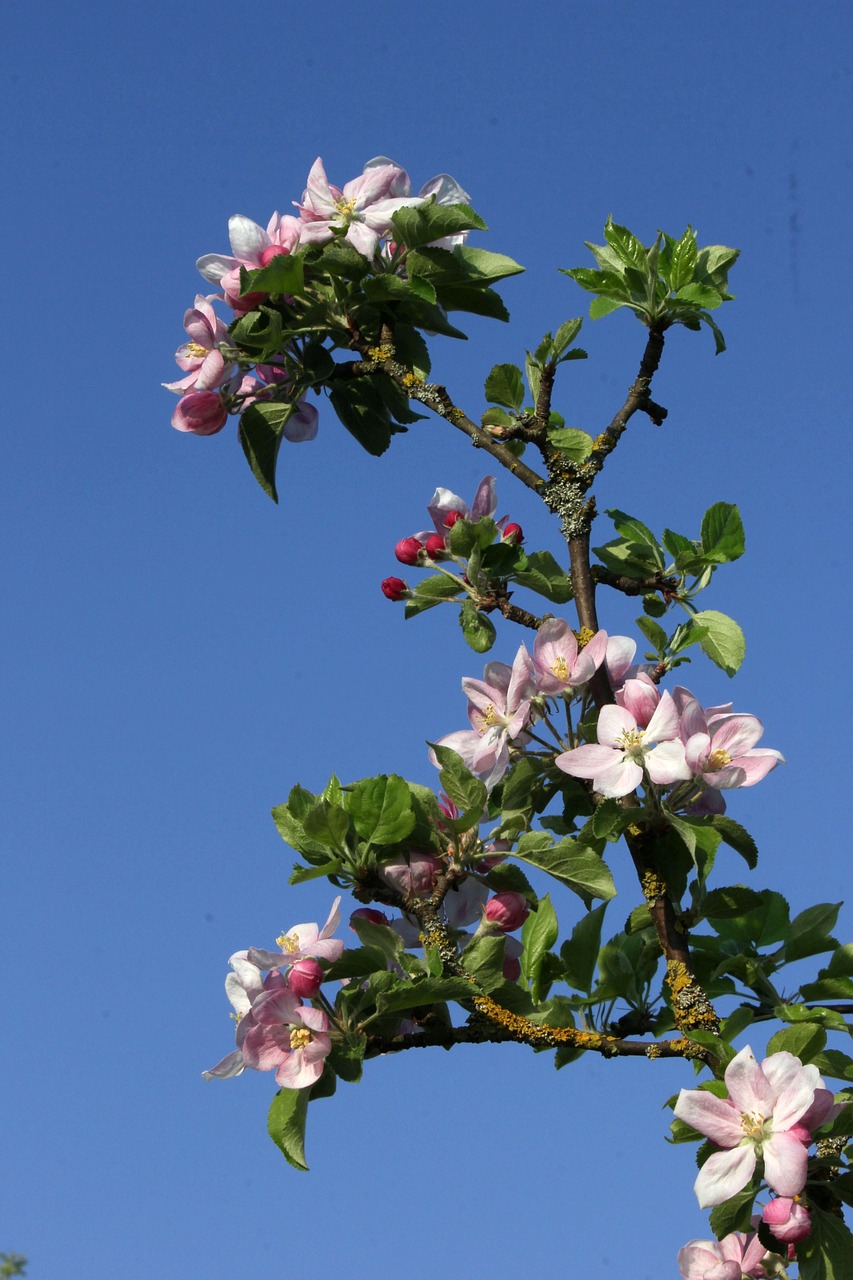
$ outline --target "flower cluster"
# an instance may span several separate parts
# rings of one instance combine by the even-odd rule
[[[370,260],[387,251],[392,231],[391,216],[402,207],[419,205],[431,197],[445,205],[467,202],[467,193],[447,174],[438,175],[413,196],[408,173],[386,157],[376,157],[365,165],[363,173],[340,188],[329,183],[322,160],[318,157],[311,169],[301,201],[293,201],[299,216],[274,212],[265,228],[244,215],[234,215],[229,221],[230,254],[206,253],[196,263],[201,276],[220,292],[196,296],[194,306],[185,313],[184,324],[189,340],[178,348],[175,359],[186,376],[162,385],[181,397],[171,418],[174,428],[197,435],[212,435],[223,429],[230,410],[240,412],[255,401],[281,397],[287,390],[283,355],[247,374],[245,362],[238,363],[227,325],[213,310],[212,302],[224,303],[236,319],[255,309],[268,296],[261,292],[242,292],[241,271],[265,268],[278,256],[296,254],[302,247],[322,244],[339,236]],[[302,398],[284,427],[283,436],[292,443],[313,439],[317,432],[318,412]]]
[[[235,953],[229,960],[232,969],[225,981],[226,993],[235,1011],[237,1048],[212,1068],[202,1073],[205,1079],[238,1077],[247,1067],[261,1071],[274,1070],[277,1083],[283,1088],[300,1089],[316,1083],[323,1071],[323,1063],[331,1050],[330,1023],[325,1012],[302,1002],[317,996],[325,973],[318,960],[334,963],[342,955],[344,942],[331,937],[340,921],[337,898],[322,929],[316,924],[298,924],[278,939],[279,952],[252,949]]]

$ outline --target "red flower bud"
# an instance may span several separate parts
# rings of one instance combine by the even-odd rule
[[[425,549],[427,553],[432,559],[441,558],[446,546],[444,538],[437,534],[433,534],[428,537],[425,544]]]
[[[521,975],[521,967],[520,960],[516,957],[506,955],[503,963],[502,972],[504,979],[510,982],[517,982]]]
[[[276,256],[289,255],[290,250],[280,245],[270,245],[261,252],[260,259],[261,267],[266,267]]]
[[[310,999],[317,995],[323,980],[324,972],[321,966],[315,959],[307,958],[298,961],[291,967],[288,977],[288,985],[290,990],[301,999]]]
[[[351,914],[350,921],[357,920],[365,920],[376,925],[389,925],[389,918],[383,913],[376,909],[367,907],[355,909]],[[350,928],[353,928],[352,923],[350,923]]]
[[[457,510],[450,510],[443,519],[444,525],[448,530],[454,526],[457,521],[464,518],[462,513]]]
[[[410,536],[399,541],[395,547],[395,556],[401,563],[415,565],[419,563],[423,549],[421,542],[415,536]]]
[[[382,581],[381,586],[381,591],[389,600],[396,601],[404,599],[410,594],[408,586],[404,580],[391,576]]]
[[[502,540],[506,542],[513,542],[520,545],[524,541],[523,532],[521,526],[516,523],[509,523],[504,526],[502,533]]]
[[[493,896],[487,903],[485,909],[485,919],[499,928],[502,932],[511,932],[519,928],[524,922],[529,913],[530,907],[526,899],[519,893],[512,891],[504,891]]]

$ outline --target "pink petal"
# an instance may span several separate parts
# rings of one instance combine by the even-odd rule
[[[807,1150],[803,1143],[788,1133],[781,1132],[773,1134],[769,1140],[763,1143],[764,1169],[764,1176],[768,1186],[783,1196],[795,1196],[802,1190],[806,1182],[808,1161]]]
[[[676,739],[678,737],[679,719],[677,709],[669,692],[665,691],[662,695],[655,711],[645,731],[645,740],[650,743]]]
[[[617,749],[621,752],[623,747],[622,734],[635,732],[638,726],[635,719],[629,710],[620,706],[608,704],[601,709],[598,720],[597,733],[599,744],[613,749]]]
[[[241,1074],[245,1069],[245,1064],[241,1050],[236,1050],[229,1054],[211,1069],[202,1072],[202,1078],[208,1080],[216,1078],[221,1079],[233,1078]]]
[[[674,1108],[674,1115],[720,1146],[734,1148],[744,1137],[740,1114],[727,1100],[718,1098],[709,1092],[700,1090],[681,1090]]]
[[[595,777],[593,785],[597,791],[607,798],[619,798],[629,794],[641,784],[643,775],[641,766],[633,760],[628,758],[620,761]]]
[[[756,1160],[755,1146],[748,1144],[714,1154],[705,1162],[694,1184],[694,1190],[701,1208],[708,1208],[722,1203],[738,1193],[751,1179],[755,1170]]]
[[[645,756],[645,766],[652,781],[658,785],[667,785],[680,780],[687,780],[692,777],[692,773],[686,761],[683,744],[679,741],[667,741],[657,746]]]
[[[645,729],[650,725],[660,701],[660,695],[656,687],[647,677],[645,680],[637,679],[627,680],[618,696],[619,704],[631,713],[635,720],[638,727]]]
[[[283,1088],[300,1089],[314,1084],[321,1077],[323,1070],[323,1061],[310,1062],[306,1061],[303,1050],[295,1050],[289,1054],[276,1071],[276,1081]]]
[[[609,747],[593,744],[587,744],[558,755],[555,760],[557,767],[574,777],[592,779],[621,760],[621,753]]]
[[[763,734],[763,723],[756,717],[745,713],[723,717],[715,721],[712,736],[712,750],[724,749],[731,757],[739,756],[753,747]]]
[[[497,506],[497,498],[495,492],[495,476],[485,476],[479,483],[471,508],[471,517],[474,521],[484,517],[493,516]]]
[[[724,1077],[732,1107],[739,1113],[756,1112],[764,1117],[770,1117],[776,1098],[776,1093],[755,1058],[750,1047],[746,1045],[726,1067]]]

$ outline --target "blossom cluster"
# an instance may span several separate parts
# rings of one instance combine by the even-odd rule
[[[389,250],[393,214],[401,208],[423,204],[430,197],[445,205],[467,202],[468,195],[450,175],[439,174],[413,195],[407,171],[381,155],[367,162],[361,175],[339,187],[329,183],[322,159],[318,158],[312,166],[301,201],[293,201],[298,216],[274,212],[265,228],[242,214],[229,219],[230,254],[208,253],[199,258],[196,265],[202,277],[220,291],[198,296],[183,318],[189,340],[177,349],[175,358],[185,376],[162,385],[181,397],[170,420],[176,429],[198,435],[213,435],[224,427],[230,409],[241,411],[255,401],[269,399],[287,388],[283,357],[255,367],[254,376],[241,367],[226,324],[213,310],[213,302],[226,304],[235,319],[248,313],[265,300],[265,293],[242,293],[241,271],[265,268],[278,256],[294,254],[305,246],[321,245],[339,236],[370,260]],[[318,410],[302,399],[284,427],[284,437],[293,443],[313,439],[317,432]],[[464,235],[437,242],[448,246]]]
[[[793,1254],[792,1245],[811,1234],[811,1218],[800,1198],[807,1181],[808,1153],[815,1131],[835,1117],[843,1107],[826,1088],[817,1068],[782,1050],[767,1057],[759,1064],[748,1045],[730,1061],[723,1076],[728,1094],[723,1099],[703,1090],[681,1090],[674,1108],[675,1115],[721,1148],[704,1161],[693,1187],[702,1208],[723,1204],[749,1184],[760,1166],[765,1182],[776,1194],[752,1222],[757,1227],[762,1221],[776,1240]],[[766,1251],[758,1236],[733,1233],[720,1241],[691,1240],[677,1256],[682,1276],[689,1280],[741,1280],[741,1276],[765,1277]]]
[[[597,741],[558,750],[554,763],[567,775],[591,781],[594,790],[605,797],[622,798],[643,785],[670,791],[670,807],[705,812],[724,812],[723,791],[759,783],[784,757],[777,750],[756,748],[764,727],[754,715],[732,713],[732,703],[703,709],[693,694],[683,686],[661,693],[649,672],[633,664],[636,648],[632,639],[599,631],[583,646],[566,621],[549,618],[539,627],[531,654],[522,643],[511,667],[499,662],[487,663],[482,680],[463,678],[471,728],[446,735],[438,743],[454,749],[491,790],[509,768],[511,750],[525,747],[530,727],[543,717],[547,700],[583,698],[589,681],[603,667],[616,701],[601,708],[597,724]]]

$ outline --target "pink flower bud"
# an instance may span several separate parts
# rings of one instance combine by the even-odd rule
[[[392,576],[383,580],[381,584],[381,592],[390,600],[395,601],[399,601],[407,597],[410,593],[408,586],[404,580]]]
[[[379,871],[381,879],[404,898],[410,895],[421,897],[430,895],[434,887],[436,876],[441,866],[440,861],[432,855],[413,852],[406,858],[401,855],[384,864]]]
[[[412,565],[418,564],[421,558],[423,550],[423,545],[416,537],[410,536],[399,541],[395,547],[395,556],[402,563]]]
[[[809,1236],[811,1232],[811,1220],[808,1212],[803,1205],[791,1198],[779,1196],[768,1202],[763,1211],[762,1220],[769,1228],[776,1239],[783,1243],[796,1242]]]
[[[437,534],[433,534],[428,537],[425,544],[425,549],[427,553],[432,559],[441,558],[446,546],[444,538]]]
[[[506,542],[513,542],[520,545],[524,541],[523,532],[521,526],[516,523],[509,523],[504,526],[502,533],[502,540]]]
[[[316,959],[306,958],[298,961],[291,967],[288,977],[288,984],[290,991],[301,999],[310,999],[317,995],[324,977],[324,971]]]
[[[493,896],[486,905],[484,918],[504,932],[511,932],[517,929],[523,924],[529,913],[530,907],[526,899],[519,893],[512,891],[504,891]]]
[[[364,920],[376,925],[389,925],[390,921],[385,914],[376,909],[367,907],[355,909],[351,914],[350,921],[357,920]],[[353,928],[352,922],[349,928]]]
[[[456,522],[463,518],[462,512],[454,509],[447,512],[443,517],[444,526],[449,530],[454,526]]]
[[[264,249],[260,256],[260,261],[261,267],[266,267],[276,256],[289,255],[290,250],[281,245],[277,245],[273,244]]]
[[[206,436],[219,432],[227,422],[228,413],[219,395],[213,391],[189,392],[179,400],[171,419],[171,425],[179,431]]]

